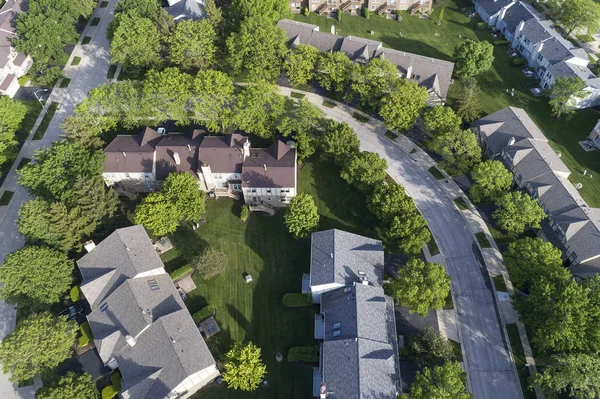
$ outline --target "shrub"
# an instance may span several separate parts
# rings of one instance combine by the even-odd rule
[[[75,286],[73,287],[72,287],[69,293],[70,298],[72,302],[78,302],[80,299],[80,293],[79,286]]]
[[[303,13],[307,18],[309,15],[310,11],[308,7],[304,7],[302,14]]]
[[[485,30],[489,29],[489,25],[487,23],[483,22],[478,22],[476,25],[476,29],[481,30]]]
[[[204,253],[197,258],[195,263],[196,265],[196,269],[201,275],[203,279],[207,280],[215,277],[220,274],[226,269],[227,263],[227,255],[223,252],[214,248],[208,248]]]
[[[519,57],[512,60],[511,63],[514,66],[521,66],[526,64],[527,63],[527,59],[523,57]]]
[[[84,347],[88,345],[93,338],[93,336],[88,322],[85,322],[80,325],[80,329],[81,335],[78,340],[78,343],[80,347]]]
[[[282,297],[283,304],[287,307],[303,307],[312,306],[312,298],[310,294],[292,293],[287,293]]]
[[[494,46],[504,46],[509,44],[509,41],[505,40],[495,40],[493,43]]]
[[[210,316],[214,315],[215,311],[215,309],[214,305],[209,305],[196,312],[192,315],[192,317],[193,321],[197,324],[199,323]]]
[[[319,363],[319,345],[311,345],[309,346],[298,346],[289,348],[288,352],[287,357],[288,362],[296,362]]]
[[[170,274],[170,276],[173,281],[177,281],[191,273],[194,269],[191,265],[185,265],[175,270],[173,270]]]
[[[369,7],[365,7],[362,9],[362,13],[365,19],[369,19],[371,15],[371,13],[369,9],[367,8]]]
[[[247,205],[243,205],[242,207],[240,216],[241,220],[245,222],[249,216],[249,208]]]

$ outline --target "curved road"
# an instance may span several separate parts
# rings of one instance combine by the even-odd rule
[[[360,123],[351,116],[355,110],[342,104],[332,109],[322,106],[324,98],[313,94],[306,93],[306,98],[324,111],[328,118],[351,125],[359,137],[361,150],[375,152],[388,161],[388,174],[399,183],[403,185],[408,194],[414,199],[418,208],[427,221],[430,229],[446,262],[446,269],[452,280],[452,289],[463,353],[469,389],[477,399],[519,399],[523,397],[514,362],[510,356],[510,347],[506,341],[500,316],[494,301],[492,284],[473,235],[469,229],[467,223],[438,183],[427,171],[427,166],[418,163],[397,145],[383,135],[386,130],[379,122]],[[289,95],[291,89],[280,87],[281,94]]]

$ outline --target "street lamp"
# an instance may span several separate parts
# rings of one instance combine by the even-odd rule
[[[39,97],[37,93],[41,91],[42,92],[46,92],[49,90],[47,89],[42,89],[35,91],[34,94],[37,100],[39,101],[41,105],[43,105],[42,101],[44,100],[40,97]]]

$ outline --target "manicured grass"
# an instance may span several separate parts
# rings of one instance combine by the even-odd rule
[[[508,292],[504,278],[504,276],[503,275],[499,275],[494,277],[493,278],[494,285],[497,291],[502,292]]]
[[[99,8],[106,8],[108,6],[109,2],[107,1],[102,1],[100,4]]]
[[[82,40],[81,44],[84,45],[86,45],[90,43],[92,38],[89,36],[85,36]]]
[[[465,210],[469,209],[468,205],[467,204],[462,197],[457,197],[459,198],[454,199],[454,202],[459,209],[460,210]]]
[[[332,108],[336,107],[336,104],[332,102],[325,100],[324,100],[322,105],[328,108]]]
[[[491,246],[484,232],[479,232],[475,234],[475,236],[481,248],[491,248]]]
[[[96,17],[94,17],[91,23],[91,26],[97,26],[99,23],[101,19],[102,18]]]
[[[359,112],[354,112],[352,117],[359,121],[363,123],[365,123],[369,121],[369,118],[363,115],[358,113]]]
[[[2,195],[0,198],[0,206],[4,206],[9,204],[15,192],[6,190]]]
[[[384,135],[387,137],[392,140],[394,140],[399,137],[398,136],[397,134],[389,130],[387,130]]]
[[[107,74],[107,79],[113,79],[117,69],[117,65],[111,64],[109,67]]]
[[[305,97],[305,94],[301,93],[295,92],[292,91],[291,93],[291,97],[298,99],[301,99]]]
[[[530,371],[526,366],[527,362],[525,359],[523,348],[516,324],[508,324],[506,326],[512,350],[521,385],[525,399],[536,399],[535,391],[533,389],[529,389],[529,383]]]
[[[72,66],[76,66],[80,64],[82,58],[78,56],[75,56],[72,61],[71,64]]]
[[[22,104],[26,106],[27,108],[26,114],[17,133],[17,140],[22,141],[26,140],[38,117],[43,107],[37,100],[19,100]]]
[[[433,166],[429,168],[428,171],[432,176],[438,180],[444,179],[445,177],[442,173],[436,166]]]
[[[59,86],[59,88],[67,88],[69,85],[72,79],[64,77],[66,78],[63,78]]]
[[[48,108],[47,112],[41,122],[37,130],[34,135],[33,140],[38,140],[42,139],[55,113],[58,107],[59,103],[53,101]]]

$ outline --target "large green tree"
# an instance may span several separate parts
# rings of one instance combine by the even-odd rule
[[[455,48],[453,56],[456,62],[455,71],[456,75],[465,78],[477,75],[490,69],[494,58],[492,44],[487,41],[476,41],[468,39]]]
[[[321,86],[327,90],[330,91],[344,92],[350,81],[353,68],[353,63],[344,52],[323,52],[319,54],[316,69],[316,78]]]
[[[338,123],[338,122],[331,120],[327,120],[324,130],[324,134],[321,138],[321,153],[325,158],[333,160],[342,167],[348,159],[354,154],[359,153],[360,142],[353,129],[345,122]]]
[[[261,349],[251,342],[248,342],[246,345],[236,342],[225,356],[226,361],[225,366],[225,371],[223,374],[223,379],[228,386],[236,390],[251,391],[257,389],[267,372],[266,367],[263,363],[261,357]]]
[[[547,216],[538,204],[535,199],[528,194],[517,191],[503,194],[496,202],[497,208],[492,215],[499,227],[505,231],[511,236],[516,236],[522,233],[529,228],[540,228],[540,222]]]
[[[460,175],[469,172],[473,166],[480,162],[481,158],[481,149],[473,132],[469,129],[463,130],[460,129],[454,132],[435,136],[432,140],[431,147],[436,152],[441,155],[443,159],[440,164],[450,175]]]
[[[471,175],[474,181],[469,193],[470,198],[477,203],[483,200],[490,200],[494,201],[500,197],[510,189],[513,179],[512,173],[506,169],[502,162],[495,160],[488,160],[474,166]]]
[[[440,332],[429,326],[425,326],[419,333],[409,335],[406,339],[405,347],[402,350],[402,355],[406,356],[411,361],[422,367],[433,367],[454,360],[454,351],[452,346],[447,338],[443,336]]]
[[[509,271],[511,280],[518,288],[530,287],[535,280],[542,276],[550,277],[562,274],[568,276],[568,271],[562,265],[562,253],[550,243],[538,238],[527,237],[511,242],[508,246],[507,251],[503,253],[504,262]]]
[[[26,246],[8,255],[0,268],[0,280],[3,285],[0,291],[2,298],[11,303],[23,306],[29,309],[37,310],[47,308],[51,305],[58,302],[71,285],[74,263],[64,253],[47,247],[31,246]]]
[[[388,284],[384,285],[384,289],[388,295],[397,298],[401,305],[409,307],[409,313],[417,313],[425,317],[428,313],[430,309],[441,309],[445,303],[446,299],[450,293],[450,278],[446,273],[442,265],[434,263],[426,263],[417,258],[413,258],[398,270],[399,277]]]
[[[318,228],[319,221],[320,217],[318,213],[318,209],[312,197],[306,193],[300,193],[291,200],[284,215],[284,223],[292,235],[297,238],[305,238]]]
[[[552,114],[557,117],[566,116],[568,120],[575,114],[575,103],[578,98],[582,98],[585,94],[585,90],[586,86],[585,82],[578,77],[575,76],[571,77],[557,77],[549,90],[550,99],[549,102],[552,110]]]
[[[566,0],[562,1],[552,0],[550,3],[552,7],[552,18],[558,20],[566,32],[567,38],[575,29],[586,28],[588,32],[596,32],[600,26],[600,5],[596,2],[592,0]]]
[[[315,48],[308,45],[300,44],[292,49],[288,54],[283,65],[285,72],[292,83],[296,85],[305,84],[311,81],[315,74],[315,68],[319,55],[319,51]]]
[[[78,375],[73,372],[68,372],[66,375],[56,378],[49,384],[37,390],[35,394],[35,399],[98,399],[100,396],[95,383],[91,380],[91,376],[86,373]]]
[[[268,138],[272,136],[280,118],[285,112],[285,98],[279,94],[276,87],[266,82],[259,82],[259,83],[247,86],[237,95],[236,102],[234,109],[234,124],[241,130],[263,137]]]
[[[412,127],[427,104],[428,94],[426,89],[416,83],[406,79],[401,79],[397,84],[393,91],[382,98],[379,113],[383,119],[387,127],[395,130],[404,131]]]
[[[0,166],[8,160],[15,156],[18,142],[17,142],[15,134],[20,126],[22,121],[25,117],[27,110],[26,106],[23,103],[11,100],[8,96],[0,96]]]
[[[441,366],[436,366],[432,368],[426,368],[421,372],[417,372],[415,380],[410,389],[410,399],[473,399],[473,395],[468,392],[466,388],[466,374],[457,362],[448,362]]]
[[[564,354],[553,356],[549,365],[545,367],[543,372],[535,376],[534,381],[539,384],[542,388],[546,397],[551,398],[557,398],[561,394],[565,394],[571,397],[581,399],[595,399],[600,397],[600,358],[597,354],[579,353],[572,354]]]
[[[377,184],[383,182],[386,177],[386,172],[388,165],[386,160],[380,157],[377,153],[365,151],[360,151],[352,154],[344,165],[340,174],[341,177],[351,184],[355,186],[360,190],[366,193],[374,189]]]
[[[361,104],[374,110],[378,109],[381,100],[387,95],[393,92],[400,85],[401,79],[396,65],[389,61],[383,58],[373,58],[366,65],[354,64],[352,76],[351,88],[353,92],[359,96]],[[390,120],[395,119],[390,111]],[[419,92],[417,103],[421,97]]]
[[[55,368],[61,363],[72,355],[72,349],[78,329],[76,321],[68,321],[63,317],[55,317],[47,312],[32,315],[16,324],[15,328],[0,344],[0,361],[3,373],[11,373],[10,380],[14,382],[23,382],[32,378],[37,374],[47,372]]]
[[[153,20],[141,16],[135,11],[118,14],[118,26],[114,31],[110,46],[111,63],[120,63],[126,68],[134,70],[144,70],[161,64],[162,58],[160,54],[162,49],[161,36]]]
[[[233,112],[232,108],[235,100],[233,79],[223,72],[212,70],[200,70],[196,76],[193,83],[193,94],[190,109],[193,114],[192,119],[197,122],[205,125],[210,132],[223,132],[233,124]]]
[[[283,59],[287,51],[286,43],[287,37],[284,31],[278,27],[265,16],[253,15],[242,21],[239,32],[235,32],[228,38],[226,43],[228,52],[227,60],[233,72],[237,74],[247,71],[249,78],[255,81],[264,80],[271,82],[275,81],[279,75]]]
[[[169,61],[173,64],[185,70],[207,68],[215,63],[217,50],[216,43],[216,33],[212,24],[206,19],[198,21],[185,20],[178,23],[171,34],[168,39],[169,47]]]

